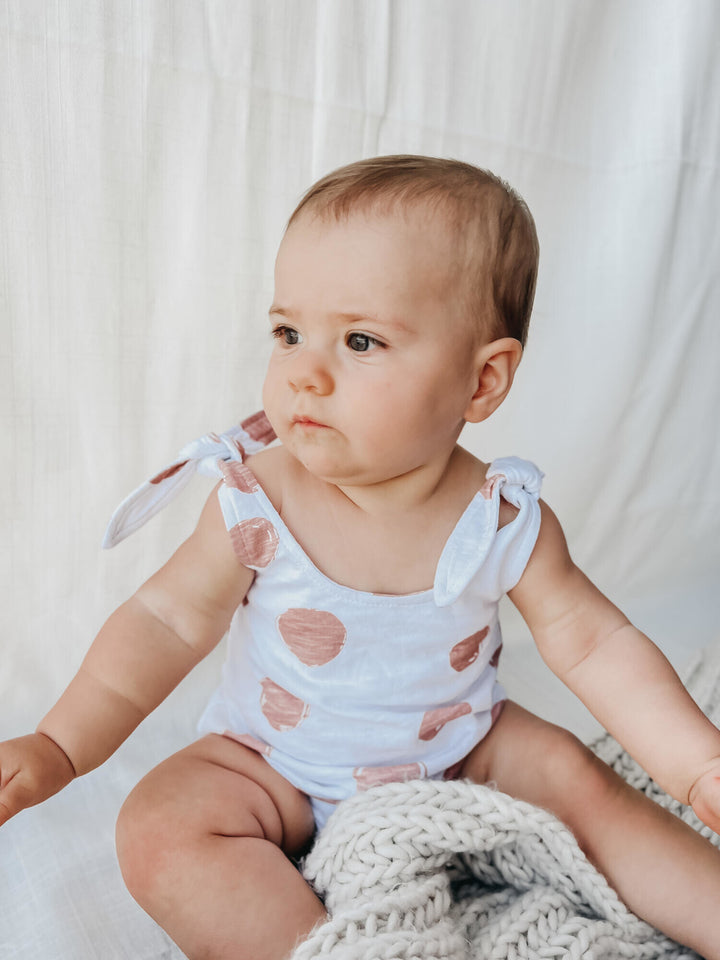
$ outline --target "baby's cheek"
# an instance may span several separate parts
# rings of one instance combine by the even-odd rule
[[[278,401],[278,388],[276,382],[276,375],[272,359],[267,370],[262,390],[262,399],[264,415],[268,425],[275,435],[277,435],[277,429],[281,419],[278,415],[280,412],[280,407]]]

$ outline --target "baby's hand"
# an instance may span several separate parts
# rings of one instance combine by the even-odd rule
[[[55,742],[43,734],[36,733],[0,743],[0,825],[25,808],[40,803],[63,788],[76,776],[67,756]]]
[[[720,835],[720,758],[717,758],[695,782],[689,793],[689,799],[694,811],[698,817],[714,831]]]

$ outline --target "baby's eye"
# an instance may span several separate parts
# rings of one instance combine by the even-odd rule
[[[300,341],[300,334],[294,329],[284,325],[279,325],[273,329],[272,334],[274,339],[282,341],[285,345],[297,345]]]
[[[382,345],[377,339],[367,334],[355,332],[348,335],[347,340],[347,344],[350,349],[356,352],[367,352]]]

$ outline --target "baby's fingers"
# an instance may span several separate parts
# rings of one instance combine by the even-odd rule
[[[716,833],[720,834],[720,773],[707,774],[698,781],[690,794],[690,798],[693,809],[697,816]]]
[[[41,802],[59,791],[74,778],[74,772],[68,759],[56,744],[40,733],[0,743],[0,826],[22,810]]]
[[[32,799],[32,792],[22,785],[20,776],[16,774],[0,791],[0,826],[2,826],[5,822],[25,808],[39,801]]]

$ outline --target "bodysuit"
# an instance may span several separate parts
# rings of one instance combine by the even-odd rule
[[[305,554],[243,460],[275,437],[262,413],[221,435],[211,434],[185,449],[177,461],[125,501],[111,522],[105,545],[113,545],[163,505],[170,493],[159,488],[200,465],[223,478],[218,494],[225,523],[239,562],[257,572],[246,599],[232,618],[222,680],[199,721],[199,732],[225,734],[258,751],[280,774],[309,796],[319,828],[338,801],[368,787],[389,781],[452,776],[472,748],[486,735],[500,711],[506,695],[495,677],[502,644],[498,615],[498,600],[519,581],[534,546],[540,525],[539,494],[542,474],[532,463],[512,457],[492,461],[485,482],[461,516],[441,552],[432,589],[401,596],[363,592],[336,583],[323,574]],[[498,530],[500,496],[519,510],[511,522]]]

